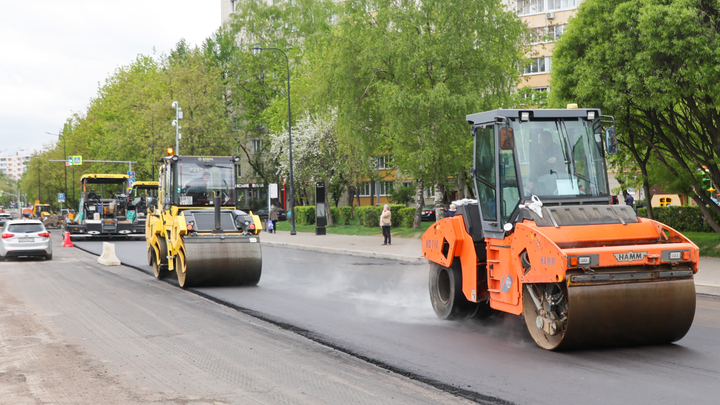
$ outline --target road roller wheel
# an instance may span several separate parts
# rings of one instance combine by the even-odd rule
[[[159,279],[161,279],[168,275],[169,271],[166,266],[159,263],[160,261],[158,257],[156,257],[155,250],[156,249],[150,248],[148,250],[148,257],[150,264],[153,268],[154,276]]]
[[[186,259],[183,251],[179,251],[174,258],[174,263],[175,271],[177,274],[178,283],[181,288],[186,288],[186,286],[189,286],[187,282],[187,270]]]
[[[469,302],[462,293],[462,273],[459,263],[454,263],[452,268],[444,267],[436,263],[431,263],[430,267],[429,284],[429,289],[432,306],[437,316],[442,319],[448,320],[461,319],[473,314],[477,304]]]
[[[534,341],[542,348],[548,350],[555,350],[563,340],[566,330],[568,316],[568,300],[566,286],[556,283],[539,283],[537,284],[525,284],[523,288],[523,315],[528,329]]]

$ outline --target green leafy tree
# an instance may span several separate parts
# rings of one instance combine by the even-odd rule
[[[716,3],[699,0],[678,0],[664,1],[652,0],[612,1],[586,0],[556,46],[552,68],[553,102],[572,100],[583,104],[597,106],[627,122],[627,128],[636,137],[631,142],[636,145],[643,143],[651,145],[654,155],[668,170],[689,181],[697,192],[689,194],[698,204],[712,228],[720,234],[720,227],[709,213],[720,214],[720,208],[712,200],[695,174],[697,169],[705,164],[715,184],[720,184],[720,170],[717,163],[720,157],[720,91],[720,71],[716,68],[720,52],[720,43],[717,39],[720,6]]]
[[[324,46],[325,52],[317,66],[326,74],[328,98],[339,106],[339,127],[365,146],[367,156],[392,151],[398,169],[404,174],[417,179],[417,201],[415,227],[420,227],[420,213],[426,184],[434,184],[440,198],[436,197],[436,204],[441,204],[442,190],[450,178],[471,165],[472,150],[465,119],[467,113],[498,106],[507,101],[516,81],[523,50],[521,44],[524,26],[498,2],[489,0],[429,1],[350,0],[343,3],[336,28],[331,35],[316,35],[313,39],[315,46]]]

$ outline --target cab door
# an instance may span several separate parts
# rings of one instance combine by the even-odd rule
[[[474,149],[474,162],[473,175],[482,224],[483,236],[491,238],[503,238],[504,233],[499,215],[498,192],[497,186],[498,182],[498,173],[497,168],[498,156],[495,123],[486,123],[475,126],[473,131],[475,148]]]
[[[490,307],[512,313],[518,313],[520,293],[520,284],[518,278],[511,265],[511,250],[505,239],[503,225],[517,206],[519,201],[516,166],[513,151],[512,130],[508,131],[508,123],[489,123],[479,125],[474,128],[474,181],[482,223],[483,235],[486,239],[486,261],[485,265],[487,285],[487,290],[490,295]]]

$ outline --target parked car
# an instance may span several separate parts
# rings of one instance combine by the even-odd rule
[[[7,213],[0,213],[0,227],[4,226],[4,225],[7,221],[12,220],[12,218],[11,214]]]
[[[427,205],[422,208],[421,215],[421,220],[424,221],[434,221],[436,220],[435,207],[434,205]]]
[[[49,233],[41,221],[37,220],[18,219],[7,221],[2,229],[0,244],[0,262],[9,257],[42,257],[48,260],[52,260],[52,244]]]
[[[263,208],[256,211],[253,211],[254,214],[260,216],[258,217],[262,220],[267,220],[269,212],[267,208]],[[278,221],[286,221],[287,219],[287,211],[281,208],[276,208],[278,215]]]

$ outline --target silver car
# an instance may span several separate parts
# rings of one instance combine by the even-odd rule
[[[8,257],[16,257],[27,256],[42,257],[48,260],[52,260],[52,244],[49,233],[45,228],[42,222],[35,220],[20,219],[6,222],[2,229],[0,245],[0,261],[4,260]]]

